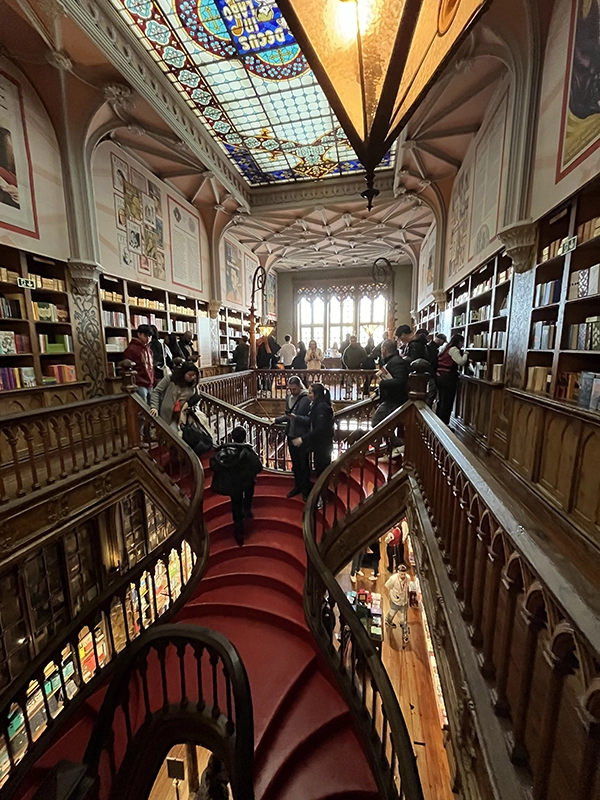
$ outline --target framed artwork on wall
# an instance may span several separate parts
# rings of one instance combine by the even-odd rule
[[[17,81],[0,70],[0,227],[34,238],[39,238],[39,233],[35,200],[32,165],[21,88]]]
[[[241,253],[239,248],[227,240],[225,242],[225,268],[226,290],[226,300],[239,305],[243,305],[243,283]]]
[[[268,317],[276,317],[277,311],[277,275],[274,271],[270,271],[267,275],[266,290],[266,313]]]

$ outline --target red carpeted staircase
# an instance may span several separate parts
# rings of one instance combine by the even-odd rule
[[[210,473],[207,469],[204,508],[211,544],[208,568],[193,597],[175,619],[211,627],[227,636],[238,650],[248,673],[252,694],[255,723],[255,784],[257,800],[321,800],[337,798],[378,798],[378,792],[351,717],[328,666],[324,663],[305,621],[303,609],[303,586],[306,558],[302,535],[303,501],[285,497],[292,485],[291,477],[263,472],[258,478],[253,507],[254,518],[246,521],[246,544],[238,548],[233,538],[229,499],[210,492]]]
[[[351,716],[331,672],[320,654],[303,616],[303,587],[306,559],[302,533],[303,501],[285,498],[293,483],[287,475],[263,472],[258,478],[253,507],[254,518],[246,521],[246,544],[241,548],[234,542],[229,498],[212,494],[208,459],[203,459],[206,472],[204,510],[210,540],[209,565],[193,596],[173,622],[197,623],[225,634],[237,649],[247,670],[252,694],[255,734],[255,778],[256,800],[375,800],[379,794]],[[51,767],[61,759],[81,761],[105,692],[103,686],[74,715],[68,728],[32,769],[19,794],[21,800],[29,800]],[[358,477],[340,485],[336,501],[339,517],[349,500],[352,506],[362,489]],[[374,465],[369,465],[363,477],[364,487],[373,482]],[[327,517],[333,517],[333,502],[327,507]]]

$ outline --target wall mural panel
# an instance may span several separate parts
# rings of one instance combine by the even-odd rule
[[[437,229],[434,222],[427,232],[423,240],[419,256],[418,287],[418,299],[419,307],[425,305],[433,289],[435,265],[435,260],[437,237]]]
[[[265,312],[267,317],[273,319],[277,319],[277,273],[272,270],[267,274],[266,291],[266,308]]]
[[[239,247],[225,239],[225,268],[226,290],[226,301],[238,305],[243,305],[243,294],[242,254]]]

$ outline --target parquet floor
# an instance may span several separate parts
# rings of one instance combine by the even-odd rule
[[[408,616],[410,643],[402,650],[402,633],[399,625],[395,630],[385,626],[382,659],[395,689],[413,742],[425,800],[452,800],[457,796],[452,793],[449,766],[443,742],[443,731],[430,670],[421,609],[410,608]],[[349,567],[339,574],[338,579],[344,591],[361,588],[380,593],[382,597],[382,606],[385,614],[390,606],[384,583],[391,574],[387,572],[385,555],[380,564],[381,571],[377,581],[371,581],[372,570],[366,566],[363,568],[364,576],[357,576],[357,584],[351,584]],[[385,547],[382,543],[382,556],[385,552]]]

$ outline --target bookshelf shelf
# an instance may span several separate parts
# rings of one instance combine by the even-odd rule
[[[0,353],[0,359],[7,358],[14,358],[31,357],[35,356],[33,352],[26,352],[22,353]]]

